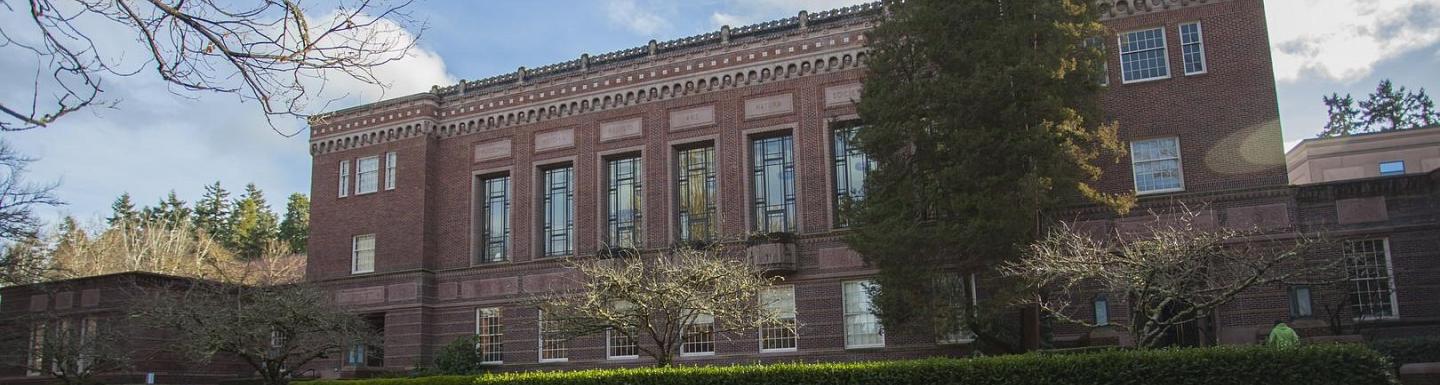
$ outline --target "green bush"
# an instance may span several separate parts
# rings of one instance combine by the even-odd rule
[[[1413,363],[1440,362],[1440,337],[1434,336],[1415,337],[1384,339],[1376,340],[1369,343],[1370,347],[1391,360],[1396,367],[1404,364]]]
[[[485,371],[485,366],[481,364],[483,360],[483,352],[479,347],[481,342],[478,335],[469,335],[457,339],[445,346],[437,353],[432,367],[422,373],[432,375],[457,375],[478,374]]]
[[[942,384],[985,385],[1158,384],[1169,385],[1252,384],[1281,385],[1371,385],[1394,384],[1393,375],[1384,357],[1362,346],[1348,345],[1324,345],[1285,349],[1275,349],[1262,347],[1110,351],[1086,354],[1032,354],[966,359],[934,359],[883,362],[753,365],[702,367],[591,370],[564,372],[525,372],[490,374],[475,376],[446,376],[400,379],[310,382],[306,385],[700,385],[764,384],[769,385],[916,385]]]

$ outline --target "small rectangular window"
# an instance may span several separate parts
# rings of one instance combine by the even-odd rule
[[[683,328],[680,356],[712,355],[715,351],[714,328],[714,317],[707,315],[698,315],[695,320]]]
[[[392,151],[393,152],[387,152],[385,164],[385,190],[392,190],[396,188],[397,153]]]
[[[508,259],[508,242],[510,235],[510,201],[509,192],[510,178],[506,175],[484,178],[479,180],[477,206],[477,246],[478,250],[473,260],[473,264],[500,262]]]
[[[1343,254],[1348,264],[1349,278],[1351,282],[1351,305],[1355,318],[1361,320],[1385,319],[1398,317],[1398,313],[1393,273],[1387,239],[1368,239],[1345,241]]]
[[[541,202],[542,208],[541,249],[543,257],[553,257],[569,255],[573,252],[574,241],[573,236],[574,227],[573,176],[573,168],[567,165],[562,167],[555,167],[542,170]]]
[[[767,288],[759,294],[759,299],[763,307],[767,310],[774,313],[779,322],[765,325],[760,328],[760,352],[770,352],[793,351],[797,349],[798,343],[794,286],[779,286]]]
[[[1295,319],[1313,317],[1313,305],[1310,286],[1295,286],[1290,288],[1289,293],[1291,318]]]
[[[1122,79],[1124,83],[1166,78],[1170,76],[1168,68],[1168,50],[1166,46],[1164,27],[1128,32],[1121,34],[1119,44],[1121,53]]]
[[[1387,161],[1379,164],[1379,172],[1381,176],[1398,175],[1403,175],[1406,171],[1404,160],[1398,160],[1396,161]]]
[[[374,234],[368,234],[355,236],[352,241],[352,273],[356,274],[363,273],[369,273],[374,271],[375,239]]]
[[[1179,31],[1181,39],[1182,57],[1186,76],[1187,75],[1201,74],[1207,72],[1203,42],[1202,28],[1199,22],[1180,24]]]
[[[357,176],[356,195],[360,194],[373,193],[378,191],[379,158],[376,156],[372,156],[357,159]]]
[[[476,310],[476,319],[477,353],[482,364],[501,364],[503,360],[503,331],[500,308],[481,308]]]
[[[1180,191],[1184,189],[1178,138],[1172,137],[1136,141],[1132,142],[1131,147],[1132,166],[1135,186],[1137,193],[1141,194]]]
[[[346,197],[349,195],[350,175],[350,164],[349,160],[342,160],[339,164],[339,184],[338,197]]]
[[[567,340],[556,331],[558,325],[553,321],[544,319],[544,313],[542,312],[538,315],[539,353],[539,362],[560,362],[568,360],[568,345]]]
[[[859,348],[882,347],[886,344],[879,319],[872,311],[873,303],[869,289],[874,283],[868,281],[852,281],[843,283],[844,323],[846,348]]]
[[[1110,324],[1109,309],[1109,304],[1108,295],[1103,293],[1096,296],[1093,301],[1094,323],[1097,326],[1106,326]]]

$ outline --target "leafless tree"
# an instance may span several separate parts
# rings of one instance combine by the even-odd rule
[[[645,257],[632,252],[623,252],[611,258],[584,258],[570,261],[576,283],[573,287],[541,295],[534,299],[541,311],[544,330],[564,339],[607,332],[621,333],[635,344],[639,352],[654,359],[657,366],[669,366],[680,351],[681,340],[698,331],[686,329],[701,319],[713,320],[713,329],[698,332],[719,336],[768,326],[792,332],[798,327],[792,315],[787,316],[761,300],[761,293],[772,285],[774,279],[765,277],[755,265],[726,252],[718,244],[702,249],[683,247],[656,257]]]
[[[5,346],[26,348],[0,353],[6,362],[21,363],[27,372],[52,378],[66,385],[85,385],[97,383],[98,375],[128,368],[135,358],[130,348],[125,317],[89,314],[81,316],[63,314],[52,311],[47,311],[6,318],[3,336]]]
[[[63,203],[52,194],[56,184],[37,184],[26,181],[24,177],[27,167],[34,159],[18,153],[6,141],[0,140],[0,240],[15,240],[35,236],[41,224],[34,210],[41,207],[61,205]]]
[[[35,184],[24,179],[26,168],[34,159],[18,153],[4,140],[0,138],[0,247],[0,280],[0,286],[31,283],[46,273],[48,264],[39,258],[44,256],[39,231],[42,224],[34,210],[44,207],[51,207],[63,204],[53,193],[56,184]]]
[[[1162,344],[1167,334],[1181,326],[1210,316],[1216,308],[1230,302],[1252,288],[1289,284],[1320,285],[1345,279],[1345,260],[1316,258],[1318,249],[1329,244],[1316,234],[1267,232],[1259,229],[1232,229],[1207,224],[1200,212],[1184,209],[1172,215],[1156,214],[1147,231],[1134,234],[1117,233],[1110,237],[1098,236],[1067,224],[1061,224],[1026,249],[1021,259],[1002,265],[1002,273],[1019,279],[1036,294],[1023,302],[1038,305],[1061,320],[1094,327],[1072,304],[1080,297],[1088,307],[1088,296],[1103,292],[1121,296],[1130,309],[1128,322],[1115,324],[1133,336],[1138,347],[1154,347]]]
[[[312,102],[321,102],[320,109],[331,100],[320,95],[328,76],[342,76],[368,84],[383,85],[374,72],[377,67],[403,58],[416,42],[406,32],[424,30],[404,11],[410,0],[389,3],[382,0],[340,0],[331,13],[314,14],[297,0],[197,0],[175,1],[153,0],[34,0],[21,3],[0,0],[0,7],[19,22],[0,25],[0,46],[6,56],[33,57],[41,66],[32,79],[15,73],[8,77],[12,86],[33,88],[27,99],[0,99],[0,131],[17,131],[46,126],[73,112],[96,106],[112,106],[118,101],[102,97],[109,80],[154,71],[155,75],[184,92],[207,91],[239,95],[242,100],[257,102],[267,118],[278,116],[306,117],[314,110]],[[126,54],[141,53],[140,60],[126,60]]]
[[[136,304],[135,317],[148,326],[170,330],[179,343],[172,348],[204,361],[222,353],[237,357],[253,368],[267,385],[286,385],[297,375],[294,371],[317,359],[334,356],[358,344],[373,346],[379,342],[374,330],[361,318],[339,307],[327,291],[299,280],[294,273],[296,264],[292,256],[271,254],[260,258],[263,263],[248,261],[238,268],[229,268],[219,275],[218,281],[196,280],[185,283],[183,287],[149,289],[141,295],[147,300]],[[284,249],[283,244],[276,243],[274,250]]]

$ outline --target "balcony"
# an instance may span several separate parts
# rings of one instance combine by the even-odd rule
[[[747,256],[752,263],[758,267],[767,275],[788,275],[796,272],[797,260],[796,247],[794,243],[784,242],[769,242],[765,243],[757,243],[749,245],[746,250]]]

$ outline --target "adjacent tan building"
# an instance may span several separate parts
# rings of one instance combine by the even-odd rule
[[[1286,156],[1290,185],[1300,185],[1406,174],[1425,174],[1440,167],[1440,125],[1425,128],[1399,131],[1372,133],[1339,137],[1306,139],[1288,152]]]

